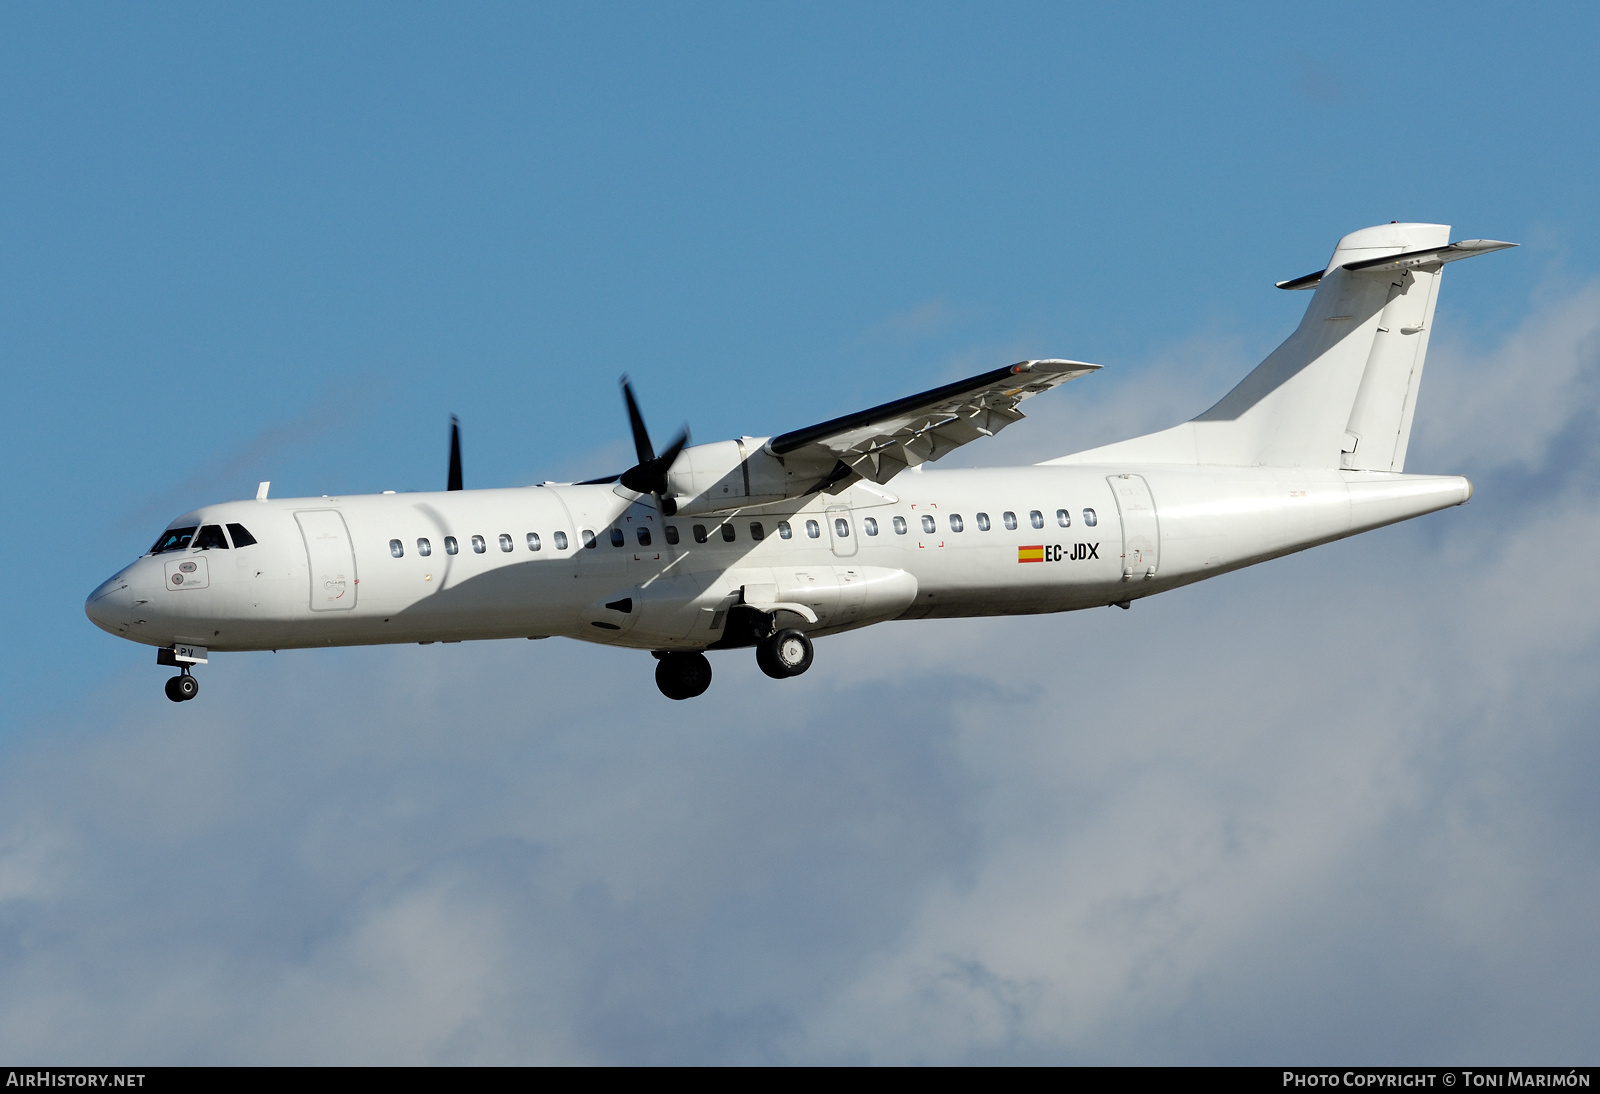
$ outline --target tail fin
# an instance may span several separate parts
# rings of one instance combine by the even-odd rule
[[[1283,288],[1316,290],[1298,329],[1216,405],[1191,421],[1161,432],[1066,457],[1052,463],[1142,462],[1402,471],[1443,263],[1513,245],[1479,240],[1448,244],[1448,225],[1396,223],[1363,229],[1342,238],[1325,270],[1278,284]]]

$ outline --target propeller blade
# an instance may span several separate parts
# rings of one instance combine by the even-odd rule
[[[447,485],[447,491],[461,491],[463,487],[459,419],[452,413],[451,424],[449,462]]]
[[[665,476],[691,438],[686,424],[664,454],[654,459],[651,463],[659,465],[663,478],[663,492],[665,488]]]
[[[656,457],[644,422],[631,388],[628,377],[623,375],[621,382],[636,450],[636,457],[640,465],[644,465]]]
[[[625,374],[621,382],[638,459],[638,463],[618,477],[622,486],[639,493],[654,495],[665,512],[670,502],[662,497],[668,489],[668,473],[689,440],[689,431],[686,425],[679,435],[661,456],[656,455],[628,378]]]

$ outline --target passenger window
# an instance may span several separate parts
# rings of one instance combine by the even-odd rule
[[[958,533],[964,531],[964,525],[963,518],[958,514],[951,514],[949,518],[950,527],[952,532]]]
[[[1014,512],[1008,511],[1003,513],[1002,518],[1005,529],[1010,530],[1016,530],[1018,526],[1017,518]]]
[[[707,542],[708,537],[706,527],[701,524],[692,525],[692,531],[695,542],[703,544]]]
[[[777,530],[781,538],[787,540],[792,538],[793,533],[790,524],[786,521],[778,523]]]
[[[256,540],[243,525],[236,523],[228,523],[227,529],[232,539],[234,549],[256,544]]]
[[[1036,510],[1030,512],[1030,522],[1033,528],[1041,530],[1044,526],[1044,520],[1042,512]]]
[[[764,537],[764,532],[763,525],[759,522],[752,522],[750,525],[750,533],[753,540],[760,542]]]
[[[721,526],[721,537],[726,542],[735,542],[736,534],[734,527],[731,523],[726,523]]]
[[[921,523],[924,532],[930,534],[936,532],[936,523],[934,518],[930,515],[926,514],[922,516]]]
[[[648,527],[641,525],[636,530],[636,538],[640,546],[650,546],[652,541],[651,533]]]
[[[865,517],[863,523],[865,532],[869,536],[876,536],[878,533],[878,525],[876,519],[871,517]]]
[[[978,529],[985,532],[990,530],[991,524],[989,516],[986,513],[978,512],[975,518]]]
[[[392,538],[389,542],[389,546],[392,556],[397,559],[403,557],[404,551],[402,540]]]
[[[537,533],[529,532],[526,537],[527,549],[531,552],[537,552],[541,550],[542,545],[540,536]]]
[[[681,539],[676,525],[667,525],[664,530],[666,542],[670,545],[677,545]]]
[[[201,526],[199,533],[194,542],[194,546],[199,549],[229,549],[220,525]]]
[[[1056,516],[1060,527],[1067,528],[1071,526],[1071,519],[1069,511],[1062,509],[1058,509]]]
[[[512,551],[514,546],[512,537],[508,534],[500,534],[498,540],[501,550],[508,553]]]
[[[486,543],[484,539],[481,535],[475,535],[471,537],[473,552],[481,554],[486,551]]]
[[[1097,518],[1096,511],[1090,507],[1083,510],[1083,520],[1085,525],[1089,527],[1095,527],[1097,523]]]
[[[619,548],[625,546],[625,536],[623,532],[620,528],[613,527],[609,533],[609,539],[613,547]]]
[[[581,532],[581,540],[585,549],[595,549],[597,545],[595,533],[589,529],[583,529]]]
[[[813,520],[806,520],[806,531],[809,538],[815,539],[820,537],[820,527],[817,521]]]
[[[447,536],[444,541],[445,548],[447,555],[456,555],[459,549],[457,541],[455,537]]]
[[[151,553],[156,554],[186,549],[189,545],[197,528],[192,526],[185,528],[176,528],[166,530],[151,549]]]
[[[844,518],[835,518],[834,523],[834,527],[835,535],[839,538],[848,538],[850,531],[849,522]]]
[[[431,544],[428,538],[420,538],[416,541],[418,554],[421,556],[426,557],[431,555]]]
[[[896,515],[892,519],[892,524],[895,534],[899,535],[903,535],[907,533],[907,523],[904,517]]]
[[[557,550],[566,550],[568,547],[568,538],[564,531],[557,531],[553,533],[553,541]]]

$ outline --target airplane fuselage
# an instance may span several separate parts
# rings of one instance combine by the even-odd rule
[[[750,645],[736,628],[740,609],[757,608],[819,636],[893,619],[1061,612],[1128,601],[1468,500],[1472,488],[1465,478],[1333,470],[1213,467],[1040,465],[998,469],[911,472],[882,488],[859,483],[840,492],[710,515],[663,517],[650,498],[607,485],[550,485],[522,488],[232,502],[198,509],[172,522],[172,529],[245,528],[253,544],[184,547],[145,555],[96,589],[87,606],[91,619],[114,634],[161,648],[186,643],[218,651],[554,636],[659,651]]]

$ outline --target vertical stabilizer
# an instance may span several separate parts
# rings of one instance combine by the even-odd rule
[[[1448,242],[1449,225],[1394,223],[1359,230],[1342,238],[1325,269],[1278,285],[1286,289],[1315,289],[1312,299],[1296,331],[1219,402],[1190,422],[1161,432],[1050,461],[1054,463],[1146,462],[1401,471],[1403,467],[1443,264],[1512,245],[1493,241]]]
[[[1382,414],[1375,400],[1392,392],[1391,374],[1398,373],[1401,396],[1409,379],[1423,318],[1430,307],[1438,274],[1378,273],[1345,269],[1347,265],[1448,244],[1448,225],[1396,224],[1365,229],[1343,237],[1331,258],[1298,329],[1216,405],[1194,420],[1205,442],[1202,462],[1323,468],[1339,466],[1352,413],[1369,365],[1377,361],[1384,381],[1372,387],[1373,407],[1367,418]],[[1406,335],[1387,327],[1386,317],[1390,311],[1411,316],[1414,328]],[[1398,428],[1398,399],[1394,425]]]

